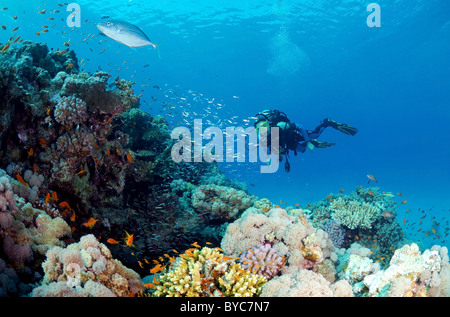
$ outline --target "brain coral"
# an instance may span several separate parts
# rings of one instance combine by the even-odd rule
[[[43,281],[43,285],[38,287],[33,290],[32,295],[37,297],[46,296],[72,296],[77,293],[77,296],[111,296],[128,297],[136,294],[139,290],[140,276],[134,271],[123,266],[120,261],[113,259],[109,249],[103,244],[97,241],[93,235],[86,235],[81,238],[79,243],[70,244],[67,248],[55,247],[49,250],[46,255],[47,257],[46,261],[42,264],[45,274]]]
[[[311,268],[322,263],[327,258],[337,259],[332,242],[327,238],[327,234],[322,230],[314,228],[304,217],[292,216],[288,214],[284,209],[279,208],[275,208],[263,214],[250,207],[239,219],[228,225],[225,235],[222,241],[221,246],[225,253],[235,256],[265,242],[270,241],[277,253],[285,258],[285,264],[281,270],[283,274],[290,270],[294,271],[304,268]]]

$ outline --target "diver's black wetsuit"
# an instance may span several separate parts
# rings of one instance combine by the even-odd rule
[[[280,160],[285,156],[288,161],[289,151],[292,150],[296,156],[297,152],[304,153],[309,146],[312,151],[315,147],[322,148],[329,147],[335,145],[335,143],[323,142],[316,140],[327,127],[331,127],[351,136],[355,135],[358,130],[353,127],[343,123],[339,123],[333,120],[326,118],[313,130],[306,130],[301,125],[291,122],[284,113],[277,110],[266,110],[256,115],[255,127],[258,128],[262,122],[267,122],[270,127],[278,127],[279,129]],[[290,171],[290,164],[286,161],[285,168],[286,172]],[[270,137],[268,139],[270,143]]]

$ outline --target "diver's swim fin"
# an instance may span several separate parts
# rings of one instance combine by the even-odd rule
[[[358,132],[358,129],[344,123],[340,123],[330,119],[326,119],[327,124],[335,129],[339,130],[339,131],[348,135],[353,136]]]
[[[336,143],[325,142],[321,142],[317,140],[313,140],[309,141],[316,147],[321,148],[327,148],[332,146],[336,144]]]

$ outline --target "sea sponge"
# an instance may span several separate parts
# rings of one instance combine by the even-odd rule
[[[80,238],[80,242],[69,245],[67,248],[55,247],[51,249],[47,252],[47,259],[42,265],[45,273],[42,285],[33,290],[32,296],[64,296],[74,292],[80,296],[112,296],[127,297],[132,296],[142,289],[138,286],[141,282],[140,276],[132,270],[123,266],[121,262],[113,258],[108,248],[103,244],[97,241],[93,235],[87,235]],[[62,282],[68,286],[61,285]]]

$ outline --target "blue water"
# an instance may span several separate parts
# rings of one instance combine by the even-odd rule
[[[450,245],[443,233],[450,209],[450,133],[448,127],[450,119],[450,2],[446,0],[377,0],[381,8],[381,28],[371,28],[366,25],[368,1],[323,0],[319,1],[262,1],[214,0],[80,1],[82,26],[70,29],[66,24],[66,6],[58,6],[56,1],[13,0],[0,2],[9,9],[0,13],[1,24],[7,25],[7,30],[0,30],[0,42],[7,42],[15,25],[21,28],[14,33],[26,39],[48,43],[49,47],[62,50],[68,40],[85,70],[94,72],[100,69],[136,82],[136,93],[141,95],[142,108],[153,114],[166,114],[173,125],[180,124],[178,117],[163,107],[167,103],[182,106],[191,122],[212,106],[211,123],[236,117],[242,121],[265,109],[276,108],[285,112],[291,120],[311,130],[325,117],[356,126],[360,132],[353,138],[328,128],[318,140],[338,143],[333,147],[291,157],[291,173],[286,173],[282,165],[276,174],[259,174],[259,164],[224,164],[224,169],[231,178],[248,183],[250,193],[279,202],[305,205],[344,189],[347,194],[360,185],[367,185],[367,174],[374,174],[382,191],[401,193],[408,203],[399,207],[399,221],[417,222],[422,214],[417,210],[425,209],[428,216],[423,222],[421,232],[406,232],[409,238],[423,241],[426,247],[435,244]],[[95,25],[104,16],[137,24],[159,47],[160,59],[152,47],[133,49],[99,36]],[[433,215],[439,224],[440,241],[432,234],[427,238]],[[49,25],[49,33],[34,34],[43,29],[42,25]],[[46,8],[46,14],[37,13]]]

